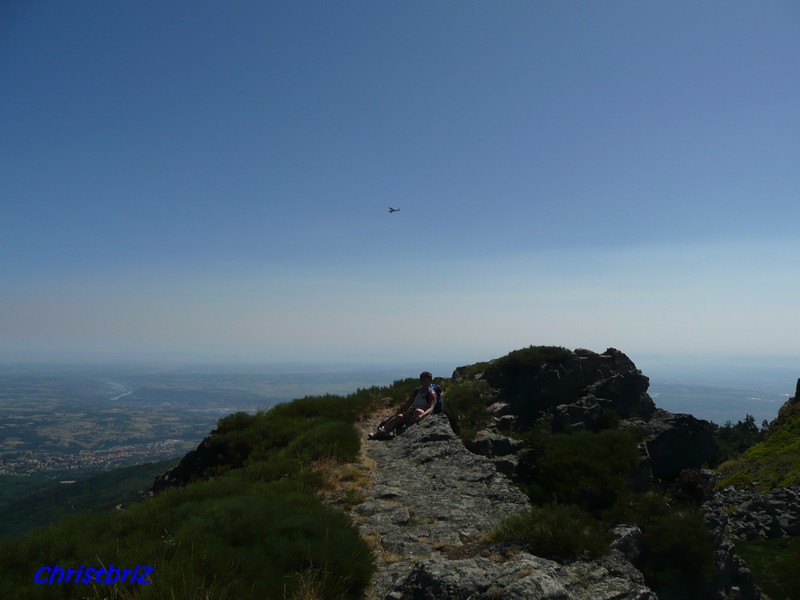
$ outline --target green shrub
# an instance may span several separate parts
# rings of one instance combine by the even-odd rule
[[[324,579],[324,598],[360,598],[373,573],[370,549],[344,514],[325,506],[291,480],[269,483],[250,483],[231,475],[166,491],[156,497],[122,511],[71,518],[0,547],[0,571],[7,574],[0,582],[0,597],[9,598],[22,596],[77,598],[87,594],[87,585],[36,586],[32,577],[39,566],[50,565],[98,567],[110,564],[126,568],[139,564],[153,567],[152,585],[132,587],[135,598],[196,597],[200,590],[222,590],[238,598],[281,598],[301,584],[300,575],[310,572],[336,574]]]
[[[332,458],[340,462],[348,462],[356,459],[360,448],[360,437],[349,423],[333,421],[314,420],[309,422],[305,430],[295,436],[280,453],[286,456],[295,457],[304,464],[323,457]]]
[[[523,513],[510,517],[502,522],[491,535],[492,541],[518,545],[526,551],[537,556],[562,561],[597,558],[606,551],[610,542],[610,535],[600,522],[594,519],[579,507],[573,505],[551,504],[540,507],[534,507]]]
[[[800,598],[800,571],[796,568],[800,561],[800,537],[786,537],[767,540],[734,541],[736,552],[746,563],[748,567],[753,573],[756,582],[765,594],[771,598],[778,599]]]
[[[618,430],[605,430],[597,433],[579,432],[552,434],[541,454],[531,453],[520,464],[518,471],[520,482],[535,502],[542,503],[553,501],[581,506],[594,515],[611,507],[617,499],[627,488],[630,477],[637,463],[639,455],[635,439],[629,433]]]
[[[476,433],[490,421],[490,414],[488,410],[488,403],[491,399],[492,390],[484,380],[472,380],[448,386],[446,393],[446,398],[444,406],[444,412],[449,418],[455,431],[463,441],[467,443],[474,439]]]
[[[487,377],[491,379],[492,375],[498,373],[503,373],[508,377],[512,379],[521,374],[537,370],[545,363],[560,363],[575,357],[574,352],[563,347],[555,346],[529,346],[529,347],[513,351],[489,364],[486,369]]]
[[[675,500],[679,502],[698,506],[710,498],[713,493],[714,487],[714,483],[712,479],[707,477],[701,469],[693,468],[685,469],[679,473],[670,490],[671,495]]]
[[[650,491],[642,493],[637,493],[630,491],[626,491],[619,495],[613,506],[602,512],[601,516],[605,522],[612,524],[623,523],[637,524],[644,529],[656,517],[662,517],[670,514],[670,506],[664,494],[658,491]]]
[[[662,492],[653,491],[645,493],[627,493],[620,496],[614,506],[602,515],[607,523],[635,523],[641,528],[642,534],[639,545],[640,553],[636,565],[645,577],[646,584],[657,593],[659,598],[667,600],[702,599],[710,597],[708,588],[713,572],[713,551],[711,534],[704,524],[700,511],[694,507],[677,508]]]
[[[711,536],[704,524],[699,509],[672,511],[667,514],[652,516],[642,528],[642,535],[639,546],[640,557],[637,565],[645,577],[645,581],[661,600],[701,600],[709,597],[709,588],[714,568],[713,549]]]

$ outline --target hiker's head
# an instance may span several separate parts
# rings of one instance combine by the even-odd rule
[[[431,373],[427,371],[423,371],[420,375],[420,381],[423,383],[427,382],[427,384],[431,382],[433,378],[432,373]]]

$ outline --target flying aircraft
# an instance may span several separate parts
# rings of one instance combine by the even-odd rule
[[[400,210],[399,208],[388,207],[389,212],[392,213],[396,212]]]

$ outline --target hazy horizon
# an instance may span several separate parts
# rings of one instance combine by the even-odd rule
[[[758,417],[757,421],[774,419],[781,404],[794,394],[796,383],[800,377],[800,361],[792,357],[771,357],[757,356],[732,358],[627,354],[636,366],[650,381],[650,392],[659,407],[676,412],[687,412],[722,424],[726,419],[739,420],[748,412]],[[117,355],[104,361],[97,357],[73,355],[70,360],[10,361],[0,356],[0,375],[62,373],[189,375],[195,374],[228,376],[245,375],[281,375],[295,378],[307,376],[322,381],[339,382],[342,377],[352,377],[363,386],[388,385],[396,380],[416,376],[420,370],[431,370],[436,377],[450,378],[455,368],[502,357],[516,348],[495,356],[483,356],[461,361],[365,362],[330,361],[324,362],[272,362],[214,357],[203,357],[201,361],[197,355]],[[691,388],[692,394],[702,394],[702,388],[709,389],[709,398],[725,396],[720,390],[736,391],[736,407],[710,406],[688,408],[681,396],[681,387]],[[309,393],[348,393],[352,390],[339,387],[334,390],[321,386],[309,389]],[[588,349],[602,354],[606,348]],[[669,403],[675,397],[670,409]]]

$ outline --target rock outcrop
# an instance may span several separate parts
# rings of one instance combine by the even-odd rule
[[[421,560],[429,560],[446,548],[457,548],[487,532],[505,517],[525,510],[529,505],[527,497],[514,486],[484,457],[469,452],[455,435],[445,415],[433,415],[388,442],[367,442],[369,456],[378,465],[372,490],[366,490],[370,498],[352,511],[365,538],[377,540],[380,553],[389,559],[381,562],[376,579],[376,598],[382,598]]]
[[[366,490],[368,499],[354,508],[352,513],[365,538],[374,541],[380,561],[371,598],[392,600],[521,599],[532,600],[548,598],[597,600],[617,598],[655,600],[657,596],[644,585],[641,573],[634,568],[621,549],[614,548],[599,561],[579,561],[565,565],[521,552],[504,557],[502,550],[470,554],[469,548],[504,518],[528,509],[529,501],[487,458],[468,451],[452,430],[446,416],[431,416],[387,442],[366,442],[368,455],[378,465],[372,489]],[[620,544],[624,547],[629,531],[619,533]]]
[[[640,450],[643,458],[641,479],[643,488],[649,486],[647,479],[672,480],[684,469],[701,467],[714,462],[719,450],[714,437],[712,424],[687,414],[674,414],[657,408],[647,392],[650,381],[625,354],[610,347],[602,355],[583,349],[575,350],[572,357],[552,363],[544,362],[527,369],[496,367],[492,362],[480,376],[497,390],[497,402],[493,405],[494,423],[479,433],[471,449],[494,459],[500,469],[511,475],[519,457],[515,456],[520,447],[504,431],[515,427],[526,428],[543,415],[551,417],[554,430],[581,429],[596,430],[616,420],[620,428],[636,430],[644,434],[645,438]],[[461,367],[453,373],[453,381],[463,380],[471,370],[467,367]]]
[[[579,561],[564,565],[522,552],[507,560],[481,557],[457,560],[448,560],[439,556],[417,563],[397,588],[387,596],[387,600],[460,600],[464,599],[485,600],[578,600],[658,600],[657,595],[644,585],[642,575],[616,550],[599,560],[590,562]]]
[[[171,487],[178,487],[183,486],[195,479],[202,479],[205,471],[216,464],[218,458],[209,450],[209,441],[215,430],[200,443],[196,449],[188,452],[174,468],[156,477],[150,491],[155,494]]]
[[[743,490],[732,487],[715,490],[713,497],[703,505],[707,525],[712,528],[722,530],[726,536],[742,540],[765,539],[800,535],[800,486],[776,489],[764,494],[749,490]]]
[[[715,462],[719,449],[714,437],[714,429],[710,422],[698,419],[688,414],[676,414],[657,408],[648,419],[625,419],[620,424],[620,428],[638,430],[644,433],[645,437],[643,448],[653,477],[660,480],[671,481],[684,470],[699,468]]]
[[[776,489],[766,494],[729,487],[715,490],[711,499],[703,504],[705,524],[712,533],[715,541],[716,583],[717,589],[735,590],[738,598],[742,600],[757,600],[763,597],[747,566],[735,553],[732,541],[737,539],[750,540],[800,535],[800,485],[790,488]]]

